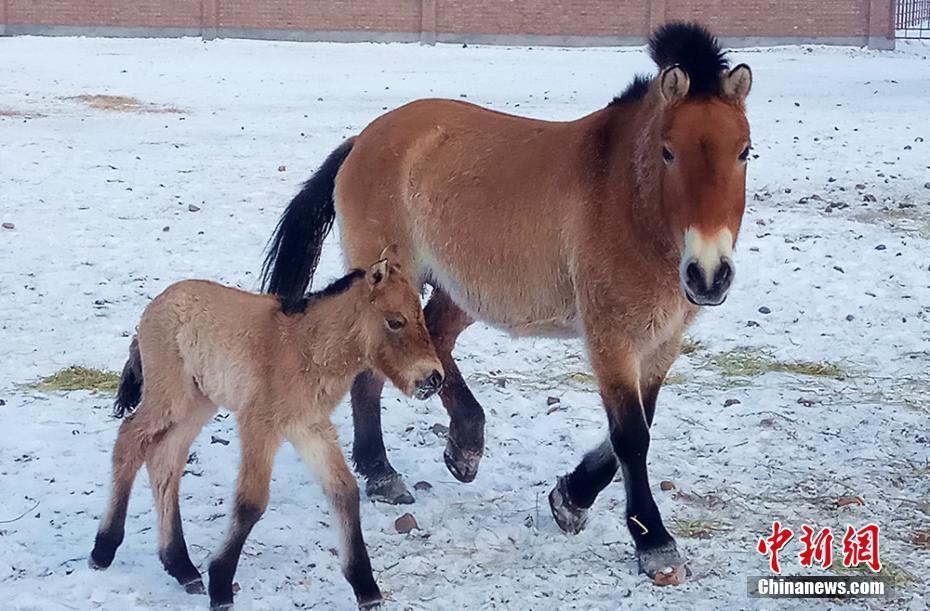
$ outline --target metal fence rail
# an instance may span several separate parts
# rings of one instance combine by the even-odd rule
[[[896,0],[895,22],[896,38],[903,39],[930,39],[930,0]]]

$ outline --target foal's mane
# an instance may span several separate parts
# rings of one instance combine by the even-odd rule
[[[678,65],[688,74],[690,81],[689,97],[718,96],[722,94],[720,72],[729,69],[729,62],[716,37],[703,26],[696,23],[669,23],[659,28],[649,39],[649,54],[660,70],[673,66]],[[648,92],[653,77],[649,75],[637,75],[624,91],[610,102],[609,107],[643,100]]]
[[[312,302],[341,294],[349,290],[355,281],[365,276],[365,270],[357,268],[350,271],[342,277],[332,282],[323,289],[309,293],[297,302],[288,307],[285,301],[281,298],[282,310],[286,315],[305,312]]]

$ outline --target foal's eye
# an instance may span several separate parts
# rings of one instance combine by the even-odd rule
[[[750,150],[750,146],[747,146],[740,154],[738,158],[741,161],[747,161],[748,159],[749,154]]]
[[[673,153],[666,146],[662,146],[662,157],[666,163],[671,163],[675,158]]]
[[[395,331],[399,330],[405,326],[406,321],[402,319],[397,319],[391,318],[393,319],[386,319],[386,324],[388,328]]]

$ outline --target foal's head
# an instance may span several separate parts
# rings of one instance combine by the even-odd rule
[[[444,374],[426,327],[419,294],[408,281],[397,265],[393,265],[386,259],[381,259],[367,270],[365,276],[368,299],[361,322],[366,349],[372,367],[388,379],[405,394],[424,399],[434,394],[441,388]]]
[[[651,41],[652,56],[662,69],[657,79],[659,106],[659,141],[652,154],[660,169],[662,213],[678,240],[681,251],[680,278],[685,295],[696,305],[719,305],[725,300],[734,275],[732,254],[744,211],[747,162],[750,150],[750,131],[743,104],[751,86],[752,76],[748,66],[741,64],[731,70],[715,38],[700,26],[677,24],[660,29]]]

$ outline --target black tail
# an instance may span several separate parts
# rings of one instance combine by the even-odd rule
[[[122,372],[116,399],[114,403],[114,416],[120,418],[131,413],[141,400],[143,385],[143,377],[141,356],[138,345],[138,338],[133,338],[130,347],[130,353]]]
[[[335,205],[333,197],[337,172],[353,148],[353,138],[346,141],[331,153],[317,171],[304,185],[302,189],[291,201],[278,223],[268,249],[262,270],[262,290],[281,297],[284,311],[288,312],[298,308],[310,283],[320,259],[323,241],[331,229],[335,218]]]

